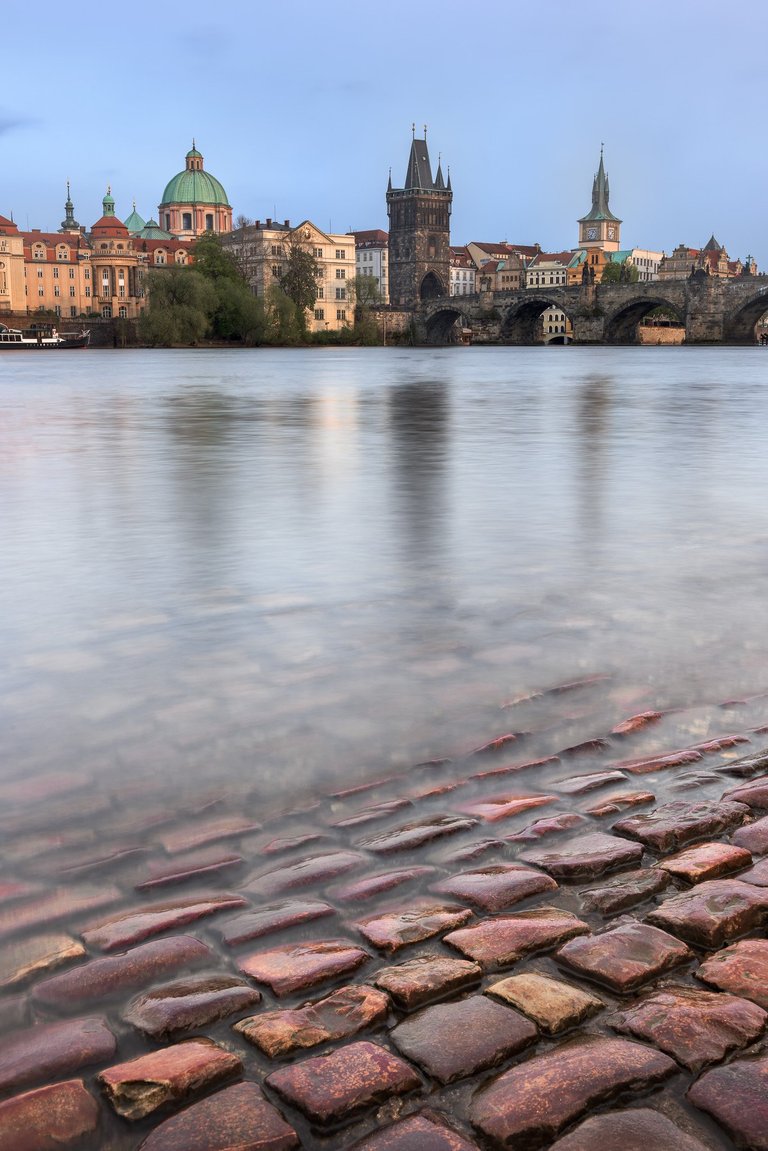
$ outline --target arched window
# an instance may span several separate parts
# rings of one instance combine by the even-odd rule
[[[207,213],[205,217],[205,224],[206,230],[210,231],[214,231],[214,217],[212,213]]]
[[[103,318],[108,319],[112,319],[112,309],[111,305],[103,305],[101,313]]]
[[[178,250],[175,255],[175,260],[177,264],[182,265],[186,264],[187,260],[187,253],[181,250]]]
[[[155,252],[155,264],[160,265],[164,265],[166,262],[166,254],[164,250],[160,249]]]
[[[187,231],[192,230],[192,214],[188,212],[184,212],[182,215],[182,229]]]
[[[57,260],[68,260],[69,256],[69,250],[66,245],[59,245],[57,249]]]
[[[38,243],[34,245],[33,252],[33,259],[38,260],[43,260],[45,257],[45,250],[44,245]]]

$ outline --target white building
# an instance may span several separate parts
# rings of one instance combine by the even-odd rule
[[[388,248],[388,232],[379,229],[352,232],[355,239],[355,258],[356,276],[370,276],[376,281],[381,303],[389,303]]]
[[[476,290],[476,283],[475,279],[476,267],[466,247],[452,247],[450,249],[450,288],[449,292],[450,296],[463,295],[473,295]]]

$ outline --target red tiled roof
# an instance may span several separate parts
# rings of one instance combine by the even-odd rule
[[[18,226],[11,220],[0,214],[0,231],[18,233]]]
[[[356,231],[352,233],[355,238],[355,244],[356,248],[369,247],[379,247],[388,245],[388,233],[380,229],[372,229],[370,230]]]

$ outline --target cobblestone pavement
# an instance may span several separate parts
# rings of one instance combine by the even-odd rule
[[[361,1151],[459,1151],[556,1147],[558,1151],[768,1148],[768,757],[749,701],[730,700],[689,725],[670,709],[618,717],[613,729],[531,761],[514,717],[532,706],[555,713],[575,685],[568,684],[505,704],[504,723],[481,747],[325,796],[302,798],[280,815],[212,791],[170,804],[143,784],[139,816],[129,779],[106,800],[87,771],[72,770],[8,780],[0,785],[3,872],[0,887],[0,1151],[89,1148],[111,1151],[210,1151],[357,1148]],[[694,735],[683,745],[667,740],[687,730]],[[598,676],[581,690],[601,690]]]

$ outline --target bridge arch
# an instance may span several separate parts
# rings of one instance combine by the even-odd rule
[[[422,279],[419,289],[419,297],[422,301],[426,301],[436,299],[445,296],[445,288],[439,276],[433,271],[429,271]]]
[[[637,327],[649,313],[659,307],[674,315],[682,327],[686,326],[686,316],[679,306],[663,295],[649,292],[625,301],[605,319],[604,342],[612,344],[634,344],[638,342],[637,335]]]
[[[724,316],[724,324],[723,337],[726,343],[745,344],[751,344],[755,342],[755,326],[760,318],[768,312],[768,287],[764,285],[756,288],[754,294],[737,308]]]
[[[549,308],[555,308],[564,314],[572,322],[572,316],[561,295],[528,290],[523,298],[514,301],[504,311],[500,331],[501,340],[505,343],[527,345],[555,342],[551,339],[545,339],[541,331],[540,324],[542,314]]]
[[[471,322],[466,312],[449,301],[454,300],[458,297],[447,297],[444,305],[431,312],[425,322],[427,342],[431,344],[446,344],[454,342],[458,342],[459,336],[458,328],[471,328]]]

